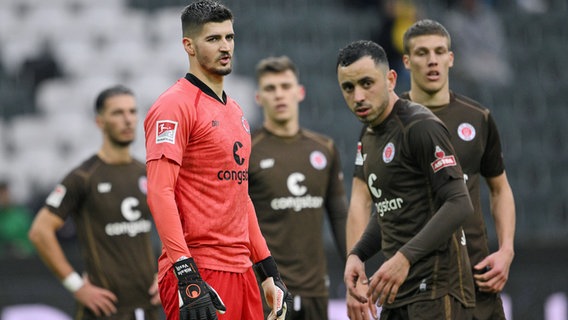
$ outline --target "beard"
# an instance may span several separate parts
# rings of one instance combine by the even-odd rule
[[[120,140],[112,136],[109,136],[109,139],[112,145],[122,148],[124,148],[128,147],[132,144],[134,140],[133,139],[127,140]]]

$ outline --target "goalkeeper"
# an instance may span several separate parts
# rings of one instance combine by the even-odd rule
[[[231,72],[234,45],[233,16],[229,9],[217,2],[205,0],[192,3],[182,10],[183,46],[189,58],[189,72],[159,97],[147,114],[145,121],[146,147],[146,162],[148,178],[148,201],[163,247],[158,263],[160,295],[168,320],[223,319],[263,319],[262,300],[252,266],[254,262],[265,291],[265,298],[273,310],[271,319],[285,319],[291,298],[285,286],[280,279],[275,262],[260,231],[253,206],[248,194],[248,170],[251,147],[250,128],[239,105],[223,91],[223,77]]]

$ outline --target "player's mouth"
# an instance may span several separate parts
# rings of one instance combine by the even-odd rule
[[[426,74],[428,80],[432,81],[436,81],[440,79],[440,73],[437,71],[434,70],[429,72],[428,71],[427,76]]]
[[[231,56],[229,55],[224,55],[220,57],[219,61],[224,65],[229,64],[231,60]]]
[[[364,118],[368,116],[371,111],[371,108],[363,106],[359,107],[356,107],[354,110],[354,112],[357,117]]]

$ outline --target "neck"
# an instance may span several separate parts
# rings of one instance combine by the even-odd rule
[[[124,164],[132,162],[132,157],[130,153],[130,147],[112,146],[108,143],[104,143],[102,147],[97,154],[105,163],[110,164]]]
[[[204,83],[217,95],[220,100],[222,100],[223,84],[224,76],[210,73],[206,73],[202,70],[198,68],[190,68],[189,72],[195,76]]]
[[[443,106],[449,104],[450,100],[450,95],[449,90],[445,89],[440,90],[433,93],[429,93],[422,90],[416,89],[416,87],[412,87],[409,93],[411,101],[413,101],[421,104],[427,107],[438,107]]]
[[[265,128],[273,134],[280,137],[291,137],[296,135],[300,131],[299,123],[291,121],[288,121],[284,123],[277,123],[270,121],[265,121],[263,125]]]

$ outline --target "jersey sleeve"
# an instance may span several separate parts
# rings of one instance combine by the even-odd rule
[[[86,181],[74,170],[67,175],[52,191],[48,196],[45,203],[48,209],[64,220],[72,213],[80,214],[80,205],[82,204],[86,194]]]
[[[251,253],[251,259],[254,264],[266,258],[271,255],[265,239],[261,232],[252,200],[248,196],[247,198],[249,209],[247,210],[248,214],[248,222],[249,244],[249,249]]]
[[[432,185],[434,192],[437,190],[450,179],[459,179],[463,180],[463,173],[454,149],[450,141],[449,132],[441,122],[433,120],[424,120],[413,125],[409,130],[407,143],[411,152],[410,157],[416,160],[424,173],[428,178]]]
[[[483,155],[481,160],[480,171],[482,176],[487,177],[495,177],[501,175],[505,169],[501,145],[500,136],[495,122],[490,112],[487,116],[487,138],[485,151]]]
[[[338,248],[341,257],[343,257],[346,250],[346,223],[348,207],[344,186],[343,176],[340,158],[338,151],[334,144],[332,148],[333,154],[330,173],[330,178],[327,191],[325,205],[332,229],[336,244]]]
[[[149,161],[147,164],[148,189],[147,196],[147,201],[152,215],[161,241],[164,247],[169,260],[173,264],[182,256],[190,257],[191,255],[185,241],[183,230],[180,217],[175,200],[174,189],[179,171],[179,166],[174,162],[164,157],[162,159]]]
[[[180,166],[182,163],[184,150],[190,135],[190,120],[194,115],[192,112],[193,108],[185,105],[171,96],[166,95],[161,97],[152,107],[145,118],[144,125],[146,144],[146,161],[156,160],[165,157],[175,162]]]

